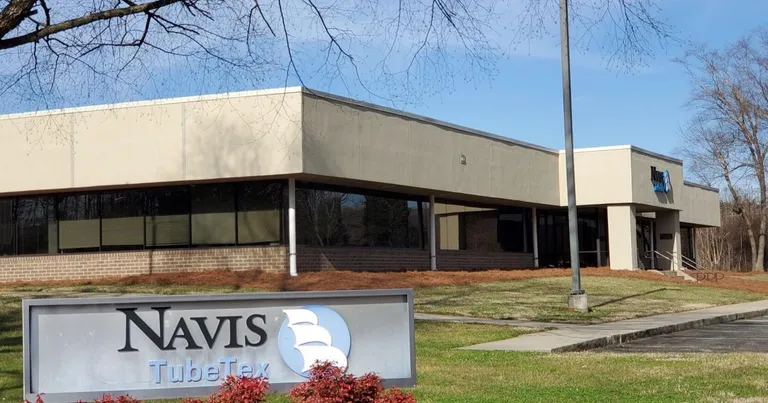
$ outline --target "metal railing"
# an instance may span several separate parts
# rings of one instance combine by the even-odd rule
[[[694,270],[693,277],[695,277],[697,281],[718,281],[724,278],[724,274],[722,273],[707,269],[702,269],[697,262],[681,254],[680,257],[684,269],[686,268]],[[674,267],[676,258],[676,253],[667,251],[664,253],[657,251],[648,251],[644,254],[647,259],[651,259],[655,256],[661,257],[669,262],[671,267]]]

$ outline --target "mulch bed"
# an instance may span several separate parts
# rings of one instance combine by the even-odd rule
[[[70,281],[9,283],[5,285],[67,286],[86,285],[152,285],[156,286],[171,285],[237,287],[254,287],[267,290],[278,291],[335,290],[390,288],[419,288],[519,280],[533,278],[566,277],[571,275],[569,269],[526,269],[522,270],[451,271],[360,272],[342,271],[331,271],[302,273],[297,277],[293,278],[283,274],[266,273],[258,271],[235,272],[227,270],[215,270],[204,272],[167,273],[116,278],[106,278],[88,281]],[[703,281],[694,285],[754,292],[768,294],[768,281],[751,280],[749,274],[724,272],[724,278],[718,281]],[[667,282],[693,284],[679,279],[641,271],[613,271],[607,268],[586,268],[582,270],[583,276],[602,276],[636,278]]]

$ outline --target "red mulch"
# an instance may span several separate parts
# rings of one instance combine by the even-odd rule
[[[280,291],[331,290],[389,288],[417,288],[517,280],[535,278],[570,276],[570,269],[530,269],[525,270],[451,271],[365,272],[332,271],[301,273],[298,277],[292,278],[283,274],[266,273],[259,271],[236,272],[225,270],[216,270],[204,272],[155,274],[117,278],[108,278],[86,281],[69,281],[6,283],[6,285],[70,286],[75,285],[152,285],[227,286],[256,287],[260,289]],[[743,273],[724,273],[724,278],[718,281],[703,281],[695,284],[699,286],[748,291],[768,294],[768,281],[753,280]],[[583,276],[603,276],[636,278],[660,281],[692,284],[679,279],[641,271],[615,271],[605,268],[587,268],[582,270]]]

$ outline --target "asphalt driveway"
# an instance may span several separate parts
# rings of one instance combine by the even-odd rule
[[[642,339],[627,343],[606,347],[602,351],[636,353],[676,353],[735,352],[768,352],[768,316],[753,319],[743,320],[673,333]]]

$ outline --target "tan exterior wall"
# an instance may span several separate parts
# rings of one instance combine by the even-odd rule
[[[691,224],[698,226],[720,226],[721,220],[719,212],[719,193],[693,185],[684,183],[681,202],[680,223]]]
[[[636,204],[641,204],[661,208],[679,210],[683,208],[683,197],[686,190],[683,186],[683,172],[681,163],[648,155],[641,152],[633,151],[631,160],[632,168],[632,202]],[[671,191],[667,193],[655,192],[652,185],[651,178],[651,169],[652,165],[660,171],[668,170],[670,174],[671,184]],[[719,208],[713,213],[719,215]]]
[[[635,207],[631,205],[612,205],[607,207],[608,240],[610,265],[611,269],[618,270],[631,270],[638,267],[636,223]]]
[[[154,183],[220,178],[282,175],[301,172],[301,93],[274,94],[244,93],[233,97],[217,96],[120,105],[116,107],[91,107],[41,113],[0,117],[0,130],[4,143],[0,150],[3,172],[23,172],[23,175],[0,175],[0,193]]]
[[[0,117],[0,138],[2,142],[0,149],[0,193],[30,191],[73,186],[73,176],[72,117],[68,115],[51,115],[53,116],[8,118]]]
[[[303,165],[305,173],[326,176],[428,189],[439,196],[441,191],[485,197],[507,199],[523,202],[557,205],[559,201],[557,162],[558,157],[556,153],[462,132],[457,129],[407,117],[373,110],[368,107],[306,95],[304,102],[304,120]],[[462,154],[466,160],[466,165],[461,163]]]
[[[286,246],[266,246],[264,247],[248,247],[205,249],[191,249],[72,254],[15,256],[11,257],[0,257],[0,282],[52,281],[61,280],[79,280],[115,276],[129,276],[146,274],[203,271],[221,269],[240,271],[245,270],[259,270],[278,273],[286,271],[288,256]]]
[[[625,203],[632,203],[632,174],[630,162],[631,151],[627,148],[594,150],[587,149],[574,151],[574,169],[576,189],[576,199],[577,205],[587,205]],[[567,190],[565,153],[559,153],[560,200],[560,206],[567,206]]]

